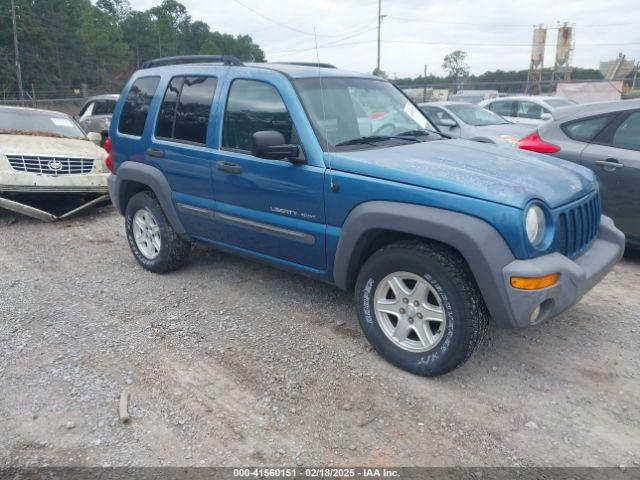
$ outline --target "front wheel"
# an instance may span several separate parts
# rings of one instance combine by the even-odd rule
[[[140,265],[149,270],[158,273],[163,273],[175,270],[183,265],[188,258],[191,246],[190,242],[179,237],[167,219],[157,199],[151,192],[143,191],[133,196],[127,204],[125,215],[125,225],[128,242],[134,256]]]
[[[483,337],[488,323],[488,313],[471,273],[463,258],[450,248],[439,244],[415,241],[403,241],[385,247],[373,254],[362,267],[356,283],[356,305],[361,326],[368,340],[380,355],[399,368],[423,376],[438,376],[453,370],[467,360]]]

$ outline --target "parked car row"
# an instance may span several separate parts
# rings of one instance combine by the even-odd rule
[[[574,101],[559,97],[537,96],[515,96],[488,100],[481,102],[481,106],[515,123],[521,123],[529,125],[539,125],[554,118],[553,113],[560,108],[576,105]]]
[[[488,110],[473,104],[454,102],[434,102],[432,103],[422,103],[418,105],[429,120],[439,128],[442,132],[455,138],[461,138],[488,143],[501,144],[516,146],[519,140],[531,132],[531,127],[515,124]]]

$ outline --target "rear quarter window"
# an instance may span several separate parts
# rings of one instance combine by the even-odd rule
[[[121,112],[118,129],[120,133],[136,136],[141,136],[143,132],[148,115],[151,102],[154,96],[161,77],[143,77],[136,80],[129,91]]]
[[[611,119],[613,116],[608,115],[606,116],[602,116],[583,119],[566,123],[561,126],[561,128],[568,137],[574,140],[584,142],[590,142],[602,131]]]

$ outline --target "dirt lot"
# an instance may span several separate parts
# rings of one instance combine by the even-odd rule
[[[123,221],[109,206],[64,223],[50,224],[0,214],[0,465],[212,465],[281,464],[290,465],[585,465],[640,465],[640,254],[628,253],[623,262],[573,309],[549,323],[524,331],[491,330],[488,340],[464,367],[438,380],[421,379],[393,368],[371,351],[359,329],[350,294],[298,276],[198,246],[187,268],[165,277],[147,273],[136,264],[124,238]],[[120,424],[117,415],[118,396],[124,387],[132,393],[131,424]]]

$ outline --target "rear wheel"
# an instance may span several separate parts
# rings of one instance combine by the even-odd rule
[[[188,258],[191,246],[190,242],[179,237],[165,216],[159,203],[153,193],[146,191],[135,194],[128,202],[125,214],[126,233],[129,245],[138,263],[148,270],[158,273],[163,273],[172,271],[182,266]]]
[[[437,376],[451,371],[467,360],[483,337],[488,323],[488,313],[468,266],[459,254],[448,247],[439,244],[415,241],[403,241],[385,247],[373,254],[363,266],[356,282],[356,305],[361,326],[367,338],[378,353],[391,363],[409,372],[424,376]]]

